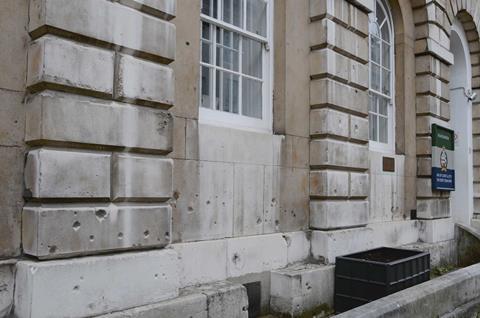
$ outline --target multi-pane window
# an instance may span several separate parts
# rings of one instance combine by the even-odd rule
[[[270,73],[269,60],[269,8],[271,0],[202,0],[201,29],[201,96],[200,105],[202,111],[212,112],[216,115],[222,113],[231,119],[242,122],[265,125],[265,120],[269,119],[270,104],[269,97],[269,79]]]
[[[369,133],[370,139],[377,147],[389,150],[393,149],[394,139],[394,129],[393,90],[393,51],[393,26],[387,3],[383,0],[377,0],[374,12],[369,17],[370,22],[369,26],[370,38],[370,70],[369,115]]]

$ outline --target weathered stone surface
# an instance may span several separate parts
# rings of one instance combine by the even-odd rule
[[[264,230],[264,202],[263,191],[258,191],[263,188],[265,175],[263,166],[255,165],[246,165],[236,164],[234,168],[234,187],[235,191],[234,202],[234,228],[233,235],[236,236],[263,234]]]
[[[14,291],[14,264],[1,264],[0,260],[0,317],[8,317],[13,307]]]
[[[359,201],[312,201],[310,203],[310,227],[313,229],[335,229],[356,226],[361,226],[368,223],[369,206],[368,201],[361,200]]]
[[[207,299],[207,304],[208,318],[223,318],[227,317],[238,318],[248,318],[248,300],[246,288],[242,285],[232,283],[224,281],[211,284],[198,286],[186,289],[186,292],[199,293],[206,295]]]
[[[63,30],[89,38],[116,45],[136,53],[144,53],[160,57],[166,61],[173,61],[175,54],[175,28],[172,24],[116,3],[108,1],[84,0],[80,1],[60,0],[35,0],[30,2],[30,18],[29,31],[34,34],[43,33],[42,27],[48,26]],[[72,12],[76,13],[73,17]]]
[[[116,206],[112,204],[108,206],[86,207],[25,207],[23,213],[23,248],[25,253],[43,259],[81,255],[118,250],[165,246],[170,243],[171,221],[171,207],[167,205],[159,206]]]
[[[31,86],[45,84],[66,86],[78,89],[83,89],[98,92],[98,93],[111,95],[113,91],[114,56],[113,52],[80,44],[70,41],[51,36],[45,36],[31,43],[29,48],[28,61],[29,68],[27,79],[27,86]]]
[[[324,140],[312,140],[310,144],[310,166],[327,167],[340,167],[363,170],[367,170],[369,162],[368,161],[369,156],[368,149],[366,146],[344,142],[328,139]]]
[[[328,15],[336,18],[343,24],[347,25],[351,28],[366,35],[368,32],[368,15],[357,8],[352,3],[356,5],[361,2],[365,3],[369,2],[372,3],[371,7],[373,8],[373,0],[361,1],[352,1],[318,0],[312,0],[310,3],[310,18],[313,20],[317,20]]]
[[[273,135],[273,165],[285,167],[301,168],[306,169],[309,165],[309,138],[300,137],[288,135],[277,136]]]
[[[200,318],[208,318],[207,305],[207,296],[200,293],[185,293],[183,296],[182,292],[179,297],[169,300],[145,306],[143,306],[115,313],[98,316],[98,318],[168,318],[177,317]]]
[[[172,247],[178,254],[180,274],[180,286],[183,287],[223,280],[227,278],[227,240],[213,240],[209,241],[196,242],[173,244]],[[199,260],[201,260],[202,265],[199,267]]]
[[[417,217],[421,219],[431,219],[446,218],[451,216],[450,205],[450,201],[448,198],[442,199],[436,198],[431,199],[417,199]]]
[[[299,231],[295,232],[284,233],[283,236],[287,244],[287,260],[288,264],[291,264],[304,261],[310,257],[310,240],[311,232]]]
[[[447,241],[432,243],[425,243],[419,242],[402,246],[403,248],[424,251],[428,251],[430,254],[430,261],[431,267],[442,266],[448,265],[457,264],[457,244],[456,240]]]
[[[172,196],[173,170],[173,160],[164,158],[140,155],[118,154],[114,154],[113,158],[112,173],[112,196],[113,200],[123,200],[127,199],[144,200],[166,201]]]
[[[116,85],[116,93],[118,97],[124,100],[135,102],[140,101],[150,103],[161,104],[168,108],[173,105],[175,95],[174,76],[173,70],[169,67],[143,60],[127,55],[121,54],[119,59],[118,74]]]
[[[173,19],[176,13],[176,0],[113,0],[136,9],[146,13],[154,15],[164,19],[169,20]]]
[[[110,154],[104,153],[98,153],[54,150],[50,149],[41,149],[28,152],[25,173],[25,178],[26,196],[34,198],[110,198]]]
[[[344,171],[326,170],[320,171],[310,171],[310,195],[318,197],[344,197],[344,198],[349,196],[349,173]]]
[[[25,133],[25,112],[23,102],[24,93],[0,89],[0,117],[2,120],[0,127],[0,146],[22,146]]]
[[[335,257],[383,246],[388,246],[393,247],[417,242],[419,238],[419,230],[420,226],[418,221],[398,221],[396,222],[390,222],[374,223],[362,228],[358,228],[329,231],[312,231],[312,237],[311,242],[312,250],[312,256],[316,259],[329,263],[335,263]]]
[[[30,99],[27,104],[26,129],[26,142],[38,144],[47,141],[81,143],[129,148],[134,149],[150,149],[165,152],[172,151],[172,142],[173,120],[170,114],[164,111],[146,107],[133,106],[126,104],[82,97],[70,94],[66,94],[50,91],[44,91]]]
[[[334,276],[334,266],[326,266],[310,264],[304,265],[297,265],[283,269],[272,271],[271,276],[271,310],[274,312],[288,315],[292,317],[297,317],[304,313],[318,308],[323,305],[333,306]]]
[[[19,318],[30,317],[79,317],[92,316],[148,304],[178,297],[178,266],[176,253],[171,250],[164,250],[96,257],[90,257],[67,260],[38,262],[22,261],[17,264],[16,286],[15,293],[15,313]],[[132,286],[141,286],[141,288],[132,288]]]
[[[421,226],[420,229],[420,241],[428,243],[432,243],[453,240],[455,235],[454,221],[450,218],[444,218],[446,219],[428,220],[423,220],[419,221]]]
[[[251,273],[257,273],[283,267],[287,265],[287,243],[281,234],[268,234],[270,235],[255,236],[227,239],[227,277],[236,277]]]
[[[0,147],[0,179],[4,183],[0,190],[0,258],[18,256],[21,252],[20,243],[21,245],[21,212],[23,205],[23,177],[24,149],[19,147]]]
[[[305,230],[308,228],[308,223],[309,211],[308,206],[309,198],[308,194],[309,182],[308,169],[302,169],[266,166],[265,171],[264,206],[264,232],[269,233],[281,231],[286,232]],[[297,189],[293,192],[291,189]]]
[[[28,1],[8,0],[0,2],[0,28],[2,31],[0,34],[0,56],[2,56],[0,63],[0,88],[16,91],[23,91],[25,87],[27,52],[26,48],[28,39],[27,27],[28,19]]]
[[[174,242],[180,242],[215,239],[233,236],[233,175],[234,169],[233,164],[202,161],[201,162],[189,160],[175,160],[174,168],[173,221]]]
[[[319,79],[310,81],[310,105],[317,107],[327,107],[339,109],[343,111],[358,114],[356,115],[366,116],[368,109],[368,95],[365,91],[352,87],[331,79]]]

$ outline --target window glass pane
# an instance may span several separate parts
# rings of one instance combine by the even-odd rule
[[[369,132],[370,140],[375,141],[377,141],[377,131],[378,133],[377,124],[377,116],[373,114],[370,113],[369,116]]]
[[[207,63],[211,63],[211,49],[212,45],[210,43],[202,41],[202,62]]]
[[[388,119],[380,116],[379,119],[379,125],[378,129],[379,135],[379,139],[378,141],[382,143],[388,143]]]
[[[209,40],[211,40],[211,27],[209,23],[203,22],[202,23],[202,39]]]
[[[374,36],[371,36],[370,39],[371,39],[370,52],[370,59],[378,64],[380,64],[380,39]]]
[[[243,52],[242,57],[242,73],[259,78],[262,78],[262,44],[259,42],[243,37],[242,41],[242,48]]]
[[[243,10],[242,9],[242,0],[223,0],[223,21],[234,25],[240,27],[242,27],[243,18],[242,17]]]
[[[379,106],[378,113],[385,116],[388,116],[388,108],[389,100],[385,98],[381,97],[378,97],[379,102]]]
[[[260,81],[249,79],[244,77],[242,81],[242,113],[243,115],[260,119],[262,118],[262,84]]]
[[[246,29],[251,32],[266,37],[267,27],[266,29],[267,8],[267,4],[265,0],[246,0],[247,10],[247,22]]]
[[[239,99],[239,76],[231,73],[221,71],[217,71],[217,77],[220,76],[221,78],[220,82],[222,83],[221,90],[221,97],[222,105],[221,110],[234,113],[238,113]]]
[[[212,71],[209,67],[202,66],[201,69],[201,93],[202,91],[201,100],[201,106],[207,108],[211,108],[211,97],[213,96],[212,89]]]
[[[369,110],[376,113],[378,112],[377,109],[377,102],[378,98],[377,95],[373,94],[370,94],[369,99]]]
[[[385,22],[382,27],[381,30],[382,35],[382,39],[387,42],[390,43],[390,32],[387,21]]]
[[[382,92],[386,95],[390,96],[391,91],[390,90],[390,71],[383,69],[382,72]]]
[[[217,0],[202,0],[202,13],[206,15],[210,16],[214,18],[217,18],[217,8],[218,4]]]
[[[385,19],[386,18],[383,10],[380,5],[378,1],[376,3],[376,11],[377,23],[381,26]]]
[[[390,65],[391,55],[390,45],[387,44],[383,42],[382,45],[382,65],[387,68],[390,69]]]
[[[371,89],[378,91],[380,91],[380,67],[372,63],[370,66],[370,70],[371,72],[370,77],[371,85]]]
[[[237,71],[239,70],[239,45],[240,37],[238,34],[219,28],[217,28],[217,46],[217,60],[216,65],[230,70]]]

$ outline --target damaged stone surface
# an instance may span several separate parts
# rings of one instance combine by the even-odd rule
[[[271,271],[271,310],[274,312],[287,315],[290,317],[296,317],[300,316],[304,313],[309,312],[323,305],[329,307],[333,307],[334,273],[334,266],[329,266],[310,264],[304,265],[296,265],[284,269]]]
[[[12,262],[0,261],[0,317],[6,317],[10,314],[13,307],[14,291],[14,286],[15,264]]]
[[[149,304],[177,297],[179,288],[177,254],[171,250],[165,250],[102,256],[40,262],[26,261],[17,262],[17,267],[15,295],[15,315],[20,318],[51,317],[79,317],[92,316]],[[133,288],[140,285],[142,288]]]

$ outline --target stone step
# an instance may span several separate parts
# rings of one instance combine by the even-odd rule
[[[248,318],[248,299],[246,289],[243,285],[231,283],[226,281],[221,281],[215,283],[186,288],[180,291],[180,295],[176,298],[169,300],[153,304],[99,316],[96,318],[172,318],[176,317],[181,318],[185,317],[192,318]]]
[[[15,317],[22,318],[89,317],[111,312],[145,305],[177,297],[179,293],[178,257],[175,251],[168,249],[134,253],[127,253],[121,254],[39,262],[31,261],[21,261],[17,263],[15,295]]]
[[[334,283],[334,270],[335,266],[330,265],[304,264],[300,264],[278,270],[271,271],[271,310],[276,313],[290,317],[296,317],[308,312],[312,313],[319,313],[333,307]]]

